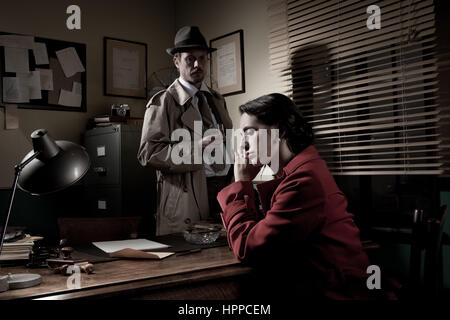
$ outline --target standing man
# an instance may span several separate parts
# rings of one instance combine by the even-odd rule
[[[231,181],[232,173],[229,165],[223,163],[204,164],[202,156],[200,163],[195,163],[193,156],[198,149],[203,151],[210,143],[225,136],[225,129],[232,129],[232,123],[227,111],[224,98],[218,93],[207,87],[204,81],[208,60],[208,54],[215,50],[208,46],[198,27],[194,26],[185,26],[180,29],[175,36],[174,47],[167,50],[179,72],[180,76],[166,89],[154,95],[147,104],[138,156],[140,163],[144,166],[149,165],[157,169],[158,200],[156,218],[156,234],[160,235],[179,232],[185,229],[189,223],[199,220],[219,219],[220,207],[216,199],[217,193]],[[172,133],[178,129],[186,129],[190,136],[190,141],[195,141],[189,144],[191,161],[184,163],[174,162],[174,154],[178,155],[181,143],[187,143],[179,139],[172,139]],[[203,136],[204,131],[211,128],[220,129],[222,137]]]

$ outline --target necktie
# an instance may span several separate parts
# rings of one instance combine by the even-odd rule
[[[200,91],[199,90],[196,94],[198,99],[198,107],[203,120],[204,130],[208,129],[212,127],[213,127],[213,120],[211,114],[210,107],[209,109],[208,104],[205,95]]]
[[[213,122],[211,109],[209,108],[207,99],[206,94],[208,94],[209,93],[204,94],[200,91],[199,90],[196,94],[198,98],[198,107],[201,114],[202,115],[204,131],[205,131],[210,128],[214,128],[214,122]],[[222,159],[221,163],[212,163],[211,166],[214,170],[214,171],[219,172],[225,169],[225,165],[223,162],[224,160]],[[212,152],[212,156],[214,157],[214,149]],[[216,119],[217,122],[220,119]]]

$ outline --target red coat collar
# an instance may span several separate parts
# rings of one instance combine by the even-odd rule
[[[312,145],[311,145],[305,149],[294,157],[288,163],[283,169],[284,175],[287,176],[291,174],[299,167],[307,162],[308,162],[315,159],[320,159],[320,155],[318,153],[317,149]]]
[[[258,193],[259,198],[262,208],[264,214],[270,209],[272,196],[277,188],[285,177],[291,174],[299,167],[309,161],[316,159],[321,159],[315,147],[311,145],[291,159],[288,163],[283,169],[283,176],[261,183],[257,184],[256,186]]]

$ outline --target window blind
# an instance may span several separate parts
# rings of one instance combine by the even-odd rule
[[[443,138],[441,126],[449,122],[450,117],[441,118],[442,110],[450,107],[440,107],[438,96],[438,78],[434,7],[432,0],[380,1],[376,3],[381,13],[381,29],[369,29],[366,22],[371,15],[367,9],[374,1],[341,0],[307,1],[270,0],[268,9],[269,19],[269,45],[270,67],[278,82],[279,91],[288,95],[294,100],[311,124],[315,134],[315,144],[321,155],[327,162],[331,172],[336,175],[427,174],[435,175],[443,174],[446,169],[445,154],[449,154],[450,140]]]

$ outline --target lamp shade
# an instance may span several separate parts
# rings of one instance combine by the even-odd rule
[[[37,156],[23,168],[18,181],[19,188],[31,194],[38,195],[47,194],[61,190],[75,183],[83,177],[90,167],[90,162],[89,155],[83,147],[68,141],[54,141],[47,133],[46,129],[38,129],[31,134],[34,150],[28,153],[25,157],[22,162],[24,162],[38,152]]]

